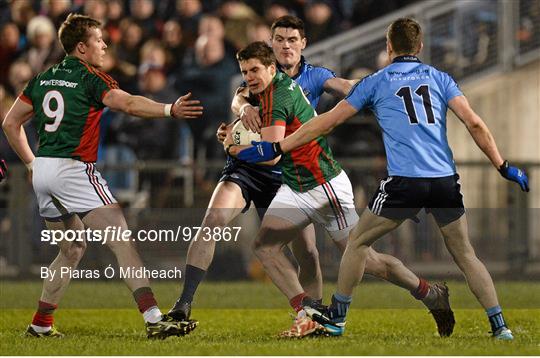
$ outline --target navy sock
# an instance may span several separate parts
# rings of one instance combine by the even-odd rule
[[[331,305],[329,311],[331,319],[337,319],[343,321],[345,318],[351,302],[353,297],[339,294],[335,293],[332,297],[331,301]]]
[[[206,273],[206,271],[196,267],[188,264],[185,271],[185,280],[182,293],[180,299],[180,303],[192,303],[194,295],[200,283],[203,279]]]
[[[504,327],[506,327],[506,324],[503,316],[501,307],[498,305],[485,310],[488,317],[491,327],[493,333],[494,331],[494,333],[498,330]]]

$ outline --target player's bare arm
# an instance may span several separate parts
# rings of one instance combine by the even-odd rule
[[[249,91],[247,87],[240,87],[236,92],[231,105],[231,109],[234,114],[240,118],[246,128],[256,133],[261,133],[261,120],[259,116],[259,110],[258,106],[253,106],[246,100],[249,95]]]
[[[355,79],[351,80],[335,77],[336,78],[331,78],[327,80],[324,84],[324,88],[325,92],[329,93],[334,96],[340,98],[344,98],[350,91],[354,85],[354,84],[359,81]]]
[[[329,133],[337,126],[341,124],[351,117],[358,111],[346,101],[342,100],[331,110],[325,113],[315,117],[308,122],[304,124],[296,131],[281,141],[280,140],[281,151],[285,153],[289,152],[296,148],[308,143],[320,136],[323,136]]]
[[[33,116],[33,106],[17,98],[17,99],[6,116],[2,124],[2,127],[12,148],[27,167],[30,170],[35,157],[28,143],[27,137],[23,125]]]
[[[496,168],[499,169],[504,161],[498,150],[494,139],[489,129],[485,123],[474,111],[470,106],[465,96],[457,96],[449,101],[449,107],[464,124],[478,146],[485,154]]]
[[[171,116],[177,118],[182,118],[189,119],[201,117],[203,110],[203,106],[200,106],[200,100],[190,100],[191,92],[178,98],[174,104],[167,104],[159,103],[145,97],[130,94],[120,89],[112,89],[107,93],[103,99],[104,104],[113,110],[118,111],[122,111],[134,116],[145,118],[158,118]]]

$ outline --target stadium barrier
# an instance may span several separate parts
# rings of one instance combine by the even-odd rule
[[[200,183],[193,186],[195,170],[205,169],[208,181],[216,183],[223,161],[213,161],[204,168],[180,166],[176,163],[156,162],[141,162],[132,167],[121,165],[100,169],[103,173],[129,170],[136,174],[138,186],[130,188],[110,188],[123,205],[128,223],[146,264],[155,269],[183,268],[189,242],[200,224],[214,186],[206,186]],[[502,180],[488,162],[458,162],[458,170],[462,175],[462,190],[467,208],[470,236],[478,254],[495,276],[513,278],[540,278],[540,209],[532,203],[532,195],[524,195],[514,184]],[[23,166],[11,166],[9,180],[0,187],[0,277],[37,277],[41,266],[47,265],[57,253],[58,247],[45,238],[43,221],[39,216],[35,198]],[[416,271],[428,277],[452,277],[460,274],[443,245],[443,241],[432,218],[422,212],[418,215],[419,223],[408,220],[396,231],[376,244],[378,250],[395,255]],[[216,255],[209,278],[230,280],[262,277],[261,270],[251,252],[251,243],[256,236],[259,220],[253,208],[246,215],[242,215],[229,226],[242,228],[230,233],[215,233],[212,239],[217,241]],[[385,173],[385,158],[377,157],[369,159],[344,159],[340,162],[346,169],[354,188],[357,211],[363,210]],[[317,238],[323,271],[327,278],[336,278],[340,254],[323,231],[317,228]],[[116,260],[100,241],[94,240],[81,264],[83,268],[104,268]],[[540,162],[524,162],[518,164],[526,169],[532,182],[540,176]],[[496,182],[498,190],[494,192],[486,189],[486,180]]]

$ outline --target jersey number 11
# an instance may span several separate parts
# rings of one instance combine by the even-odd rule
[[[414,105],[410,86],[403,86],[396,92],[396,96],[400,97],[403,100],[407,114],[409,118],[410,124],[417,124],[419,123],[418,119]],[[417,95],[422,98],[423,102],[423,106],[426,114],[428,124],[434,124],[435,120],[433,112],[431,99],[428,85],[421,85],[413,92]]]

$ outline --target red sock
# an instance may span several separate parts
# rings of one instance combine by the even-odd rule
[[[306,296],[305,292],[302,293],[290,299],[289,302],[292,308],[297,312],[301,311],[303,309],[302,305],[302,301],[305,296],[306,298]]]
[[[154,297],[154,295],[150,287],[142,287],[137,289],[133,292],[133,296],[138,306],[139,311],[142,313],[146,312],[149,308],[153,307],[157,307],[157,302]]]
[[[41,327],[51,327],[53,323],[53,315],[54,311],[58,306],[54,304],[47,303],[39,300],[38,304],[38,308],[33,318],[32,323],[33,325]]]
[[[421,278],[418,287],[415,289],[410,291],[410,292],[413,296],[414,297],[419,300],[423,300],[427,295],[429,291],[430,286],[428,282],[425,279]]]

